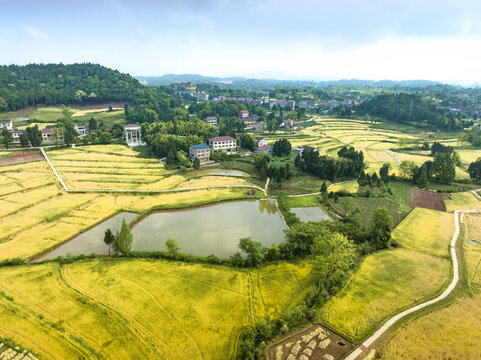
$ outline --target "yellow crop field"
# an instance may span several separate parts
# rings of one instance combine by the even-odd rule
[[[416,319],[403,328],[399,330],[380,352],[382,360],[398,360],[411,358],[424,359],[460,359],[473,360],[481,358],[481,332],[481,297],[480,293],[481,287],[481,271],[475,269],[481,260],[481,246],[465,243],[464,248],[468,272],[467,276],[474,292],[473,296],[464,295],[452,304]],[[475,217],[476,227],[471,227],[471,221],[468,221],[468,232],[469,236],[481,237],[479,222],[479,216]]]
[[[376,329],[384,320],[397,311],[414,304],[434,294],[443,287],[448,279],[450,264],[448,260],[403,249],[378,252],[369,256],[364,260],[359,269],[350,279],[345,287],[326,304],[317,314],[323,321],[327,321],[326,312],[331,314],[329,322],[336,330],[358,341]]]
[[[54,324],[50,341],[59,338],[61,345],[45,347],[40,342],[32,348],[35,352],[53,359],[60,358],[56,353],[59,346],[69,355],[64,358],[72,358],[79,353],[88,358],[102,357],[115,359],[130,358],[153,358],[157,355],[135,331],[132,327],[125,323],[121,317],[97,304],[86,296],[82,295],[65,285],[58,264],[47,264],[39,266],[28,266],[4,269],[1,272],[1,288],[4,293],[13,297],[12,305],[8,304],[7,309],[21,308],[36,315],[43,324]],[[42,339],[43,335],[37,326],[31,328],[27,333],[19,334],[18,330],[13,326],[17,321],[13,321],[11,332],[3,333],[8,337],[21,335],[35,342]],[[1,312],[0,317],[0,334],[6,322]],[[40,338],[37,338],[39,332]]]
[[[302,295],[309,282],[305,275],[307,271],[304,265],[279,264],[258,270],[251,273],[221,267],[160,261],[138,260],[116,261],[95,260],[87,262],[79,262],[61,267],[61,275],[67,285],[99,303],[121,315],[127,323],[136,328],[145,342],[150,344],[164,357],[170,359],[209,359],[232,358],[238,336],[242,327],[264,319],[259,314],[271,313],[275,317],[290,304],[290,300]],[[253,298],[251,289],[263,294],[277,293],[266,303],[260,304],[258,300]],[[282,286],[282,291],[275,291],[281,283],[295,276],[301,281]],[[103,349],[99,349],[109,358],[117,358]],[[72,329],[65,327],[67,332],[77,330],[72,323]],[[99,334],[99,343],[107,340]],[[78,321],[82,322],[84,316],[80,315]],[[101,326],[96,332],[103,331]],[[137,351],[146,350],[141,347]]]
[[[469,163],[476,161],[477,159],[481,157],[481,150],[457,150],[455,151],[459,154],[462,161]]]
[[[469,240],[472,240],[477,242],[481,244],[481,216],[477,214],[476,215],[472,214],[467,214],[463,215],[465,216],[467,227],[467,236]]]
[[[444,200],[447,210],[447,211],[451,212],[455,210],[464,209],[481,209],[481,202],[477,198],[472,192],[465,192],[461,193],[453,193],[449,195],[451,199]]]
[[[4,216],[20,209],[24,207],[32,205],[48,199],[60,193],[60,191],[57,185],[51,185],[32,190],[29,190],[5,196],[0,198],[0,213]]]
[[[396,228],[392,234],[393,239],[405,247],[416,251],[434,255],[445,256],[449,256],[449,246],[451,238],[454,232],[454,218],[453,214],[432,210],[420,208],[415,208]]]
[[[358,191],[359,185],[357,181],[358,180],[352,180],[350,181],[346,181],[334,184],[334,185],[329,188],[329,191],[335,192],[337,191],[344,190],[352,193],[356,193]]]

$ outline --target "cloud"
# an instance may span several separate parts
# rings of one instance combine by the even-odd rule
[[[23,27],[23,31],[28,35],[33,38],[37,40],[48,40],[53,39],[49,35],[43,32],[31,25],[24,25]]]

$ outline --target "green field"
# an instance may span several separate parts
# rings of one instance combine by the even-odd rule
[[[296,303],[305,293],[310,283],[309,268],[303,264],[297,265],[282,263],[247,272],[220,267],[153,260],[116,260],[104,259],[79,262],[61,267],[55,263],[33,266],[20,266],[0,269],[1,284],[0,303],[4,311],[0,312],[0,337],[6,337],[45,358],[58,359],[75,358],[104,359],[138,358],[201,359],[231,358],[235,351],[238,336],[243,326],[277,316],[286,308]]]
[[[30,108],[13,112],[0,114],[0,120],[7,119],[13,120],[13,126],[19,129],[23,129],[28,126],[38,124],[40,128],[56,123],[58,119],[62,117],[62,109],[59,107],[41,107],[37,108]],[[94,117],[98,122],[103,121],[105,126],[111,128],[115,123],[119,124],[123,124],[126,122],[123,108],[114,108],[112,112],[108,112],[108,105],[104,105],[102,106],[96,106],[77,108],[73,107],[71,108],[73,119],[77,123],[87,125],[91,117]],[[24,118],[28,118],[30,120],[24,120]],[[21,120],[16,120],[17,118],[21,118]]]
[[[411,210],[411,208],[405,205],[397,203],[389,199],[383,198],[372,198],[350,197],[342,197],[344,198],[339,198],[337,202],[333,201],[331,202],[331,206],[339,213],[344,215],[351,214],[357,209],[359,209],[361,214],[361,218],[364,225],[369,226],[372,222],[372,218],[376,209],[379,208],[386,208],[393,219],[393,225],[396,226],[408,215]]]

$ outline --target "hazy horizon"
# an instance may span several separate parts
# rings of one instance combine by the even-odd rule
[[[164,1],[88,0],[81,2],[65,3],[59,0],[47,0],[41,3],[30,0],[0,0],[3,16],[0,26],[0,63],[9,64],[94,62],[138,76],[161,76],[165,74],[201,74],[205,76],[267,78],[324,81],[344,79],[395,80],[421,79],[453,84],[472,85],[481,83],[481,75],[478,69],[478,57],[481,52],[481,22],[476,16],[481,10],[481,3],[472,0],[456,1],[421,1],[407,0],[399,4],[378,0],[361,3],[353,0],[341,0],[335,3],[324,1],[302,0],[295,1],[211,0],[200,2],[192,0]]]

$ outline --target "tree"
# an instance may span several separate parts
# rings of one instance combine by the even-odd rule
[[[193,167],[196,171],[197,170],[200,168],[200,160],[196,157],[193,161]]]
[[[371,240],[375,248],[379,250],[388,248],[390,246],[391,236],[391,231],[393,224],[393,220],[386,208],[377,208],[374,213],[372,222],[370,230],[370,234]]]
[[[104,242],[107,246],[108,245],[109,252],[109,256],[110,256],[111,250],[111,245],[114,244],[115,240],[116,240],[115,237],[110,228],[105,231],[104,240]]]
[[[41,145],[42,141],[42,136],[41,132],[38,128],[38,125],[34,125],[33,127],[27,127],[26,130],[26,134],[31,145],[31,146],[36,147]]]
[[[174,238],[168,238],[165,242],[165,244],[166,250],[170,258],[176,258],[180,251],[180,249],[177,242]]]
[[[413,161],[407,160],[403,160],[400,164],[399,168],[402,175],[412,180],[415,174],[417,173],[418,167]]]
[[[442,184],[450,184],[454,181],[455,175],[455,163],[450,153],[436,153],[433,164],[433,172],[435,176],[437,181]]]
[[[172,150],[170,150],[167,155],[166,162],[166,163],[170,168],[173,164],[174,160],[174,154]]]
[[[369,114],[367,112],[364,117],[364,119],[365,123],[369,123],[371,122],[371,118]]]
[[[427,168],[426,164],[423,164],[419,169],[419,170],[416,176],[415,182],[419,187],[423,188],[427,188],[429,185],[428,177],[427,172]]]
[[[91,117],[89,121],[89,126],[88,124],[89,130],[90,132],[98,130],[98,125],[97,120],[93,117]]]
[[[391,168],[391,164],[387,163],[386,163],[384,164],[383,164],[379,171],[380,178],[386,183],[388,182],[389,178],[389,171]]]
[[[318,285],[319,289],[329,291],[333,287],[339,284],[345,274],[354,263],[356,256],[356,250],[355,245],[342,234],[334,232],[321,235],[315,238],[311,248],[311,252],[314,256],[312,269],[312,273]]]
[[[102,144],[110,144],[112,140],[112,134],[109,132],[100,132],[98,136],[98,141]]]
[[[471,179],[480,180],[481,178],[481,158],[478,158],[477,160],[469,165],[468,170]]]
[[[22,147],[27,147],[29,146],[29,142],[27,134],[25,132],[23,133],[19,136],[20,143]]]
[[[280,157],[285,156],[289,156],[291,151],[292,146],[290,142],[286,139],[285,138],[279,140],[274,143],[273,148],[273,154],[276,156]]]
[[[6,149],[10,148],[9,147],[10,142],[13,141],[13,137],[11,133],[5,127],[2,132],[2,135],[5,146]]]
[[[248,133],[244,133],[241,137],[241,146],[246,149],[251,151],[255,151],[256,145],[257,144],[256,140],[253,135]]]
[[[325,181],[324,181],[321,186],[320,192],[322,193],[320,194],[324,194],[323,195],[327,193],[327,186]]]
[[[186,167],[190,167],[191,164],[186,152],[182,150],[178,150],[176,154],[176,158],[180,165]]]
[[[264,260],[265,255],[266,251],[266,247],[265,249],[260,242],[256,242],[252,240],[248,237],[249,238],[244,238],[240,239],[239,244],[239,248],[247,255],[245,260],[246,266],[252,267],[256,267],[260,265]]]
[[[125,220],[124,218],[123,220],[121,230],[115,242],[114,243],[114,250],[123,254],[124,255],[129,255],[131,251],[133,242],[133,236],[130,229]]]

